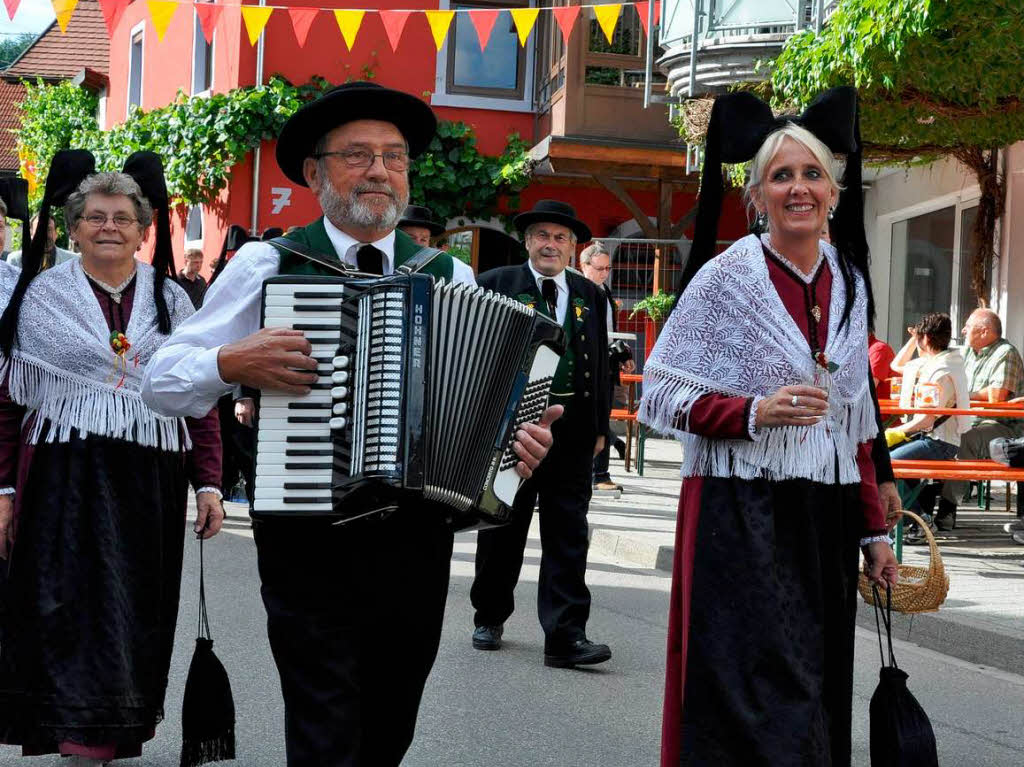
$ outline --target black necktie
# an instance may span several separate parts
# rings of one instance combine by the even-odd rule
[[[377,248],[372,245],[367,244],[360,246],[357,252],[357,268],[362,272],[379,275],[383,275],[383,253]]]
[[[541,290],[550,312],[550,316],[557,321],[557,287],[554,279],[546,278],[541,280]]]

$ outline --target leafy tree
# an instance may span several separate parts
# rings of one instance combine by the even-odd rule
[[[825,88],[843,84],[855,84],[861,93],[861,125],[868,159],[881,163],[925,163],[950,153],[976,174],[982,191],[975,234],[978,248],[972,268],[972,283],[979,296],[988,296],[987,281],[994,249],[994,227],[1003,210],[1005,187],[997,165],[997,149],[1024,138],[1024,8],[1018,0],[842,0],[819,36],[809,29],[792,36],[771,67],[771,85],[779,106],[804,105]]]
[[[36,35],[32,33],[23,33],[19,34],[5,35],[0,34],[0,70],[6,69],[35,41]]]

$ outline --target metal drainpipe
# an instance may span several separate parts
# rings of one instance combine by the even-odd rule
[[[258,218],[259,186],[261,162],[261,142],[254,148],[253,162],[252,199],[251,210],[250,233],[254,236],[258,234]],[[257,44],[256,67],[256,88],[262,87],[264,55],[265,30],[261,34]],[[266,0],[259,0],[258,6],[266,6]]]
[[[655,2],[652,0],[648,2],[647,15],[647,28],[648,32],[646,44],[644,95],[643,105],[645,109],[649,107],[651,96],[652,87],[653,65],[654,38],[656,31],[654,25],[654,14]]]
[[[689,89],[688,96],[692,98],[695,94],[696,88],[696,73],[699,23],[700,19],[702,0],[694,0],[694,9],[693,26],[691,40],[690,69],[689,76]]]

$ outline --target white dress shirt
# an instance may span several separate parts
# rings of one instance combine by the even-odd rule
[[[210,411],[220,397],[236,388],[234,384],[224,382],[220,377],[217,359],[221,347],[259,331],[262,287],[265,280],[278,274],[280,258],[278,250],[267,242],[250,242],[241,247],[206,293],[202,308],[178,327],[148,363],[142,386],[142,397],[149,407],[163,415],[202,417]],[[324,225],[332,244],[345,263],[355,267],[358,247],[362,244],[335,227],[325,217]],[[383,253],[384,275],[393,272],[395,235],[391,234],[373,243]],[[476,284],[471,267],[453,258],[453,282]]]
[[[554,280],[557,289],[556,298],[556,320],[560,325],[564,324],[565,319],[568,308],[568,300],[569,294],[566,276],[564,268],[558,275],[552,277],[548,277],[535,270],[532,263],[527,261],[529,268],[537,284],[537,288],[542,298],[544,295],[542,287],[543,280],[548,279]]]

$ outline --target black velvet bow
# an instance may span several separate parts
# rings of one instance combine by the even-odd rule
[[[736,92],[719,97],[714,103],[712,119],[719,118],[715,133],[720,144],[720,161],[726,163],[737,163],[751,160],[769,135],[790,121],[807,129],[835,153],[846,154],[859,150],[859,141],[854,132],[854,126],[857,109],[857,97],[855,88],[844,86],[824,91],[798,116],[774,116],[769,105],[750,92]],[[713,139],[709,124],[709,142]]]

